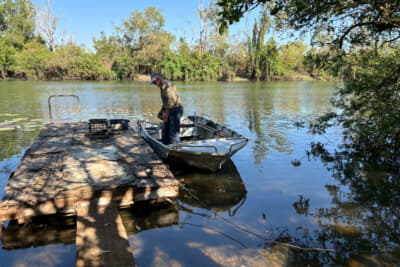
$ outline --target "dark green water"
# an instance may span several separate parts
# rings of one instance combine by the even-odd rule
[[[245,82],[241,83],[176,83],[186,114],[205,113],[218,122],[225,124],[251,139],[248,145],[236,154],[222,172],[214,174],[181,172],[179,175],[192,195],[182,192],[178,200],[180,208],[166,207],[149,212],[143,207],[120,211],[128,233],[137,266],[321,266],[398,266],[400,261],[400,234],[399,203],[398,176],[373,169],[353,177],[347,173],[344,177],[338,169],[306,155],[311,141],[322,141],[332,150],[343,141],[339,129],[332,129],[323,136],[312,136],[305,129],[294,126],[295,121],[308,121],[327,110],[334,87],[340,84],[321,82],[284,82],[256,83]],[[143,117],[154,119],[161,105],[159,89],[146,83],[126,82],[19,82],[0,82],[0,125],[20,126],[16,129],[0,128],[0,196],[2,196],[9,176],[17,167],[23,154],[37,135],[41,125],[49,121],[47,97],[56,94],[75,94],[80,97],[83,119],[104,117],[129,118],[133,119]],[[9,222],[3,232],[0,266],[75,266],[74,223],[56,218],[46,218],[24,226]],[[290,163],[295,160],[300,160],[300,167]],[[63,116],[75,117],[74,111]]]

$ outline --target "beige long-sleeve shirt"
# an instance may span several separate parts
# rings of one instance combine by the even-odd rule
[[[163,110],[171,109],[178,106],[179,105],[181,105],[181,101],[177,92],[176,88],[171,82],[167,80],[163,80],[161,87],[161,91],[162,107]]]

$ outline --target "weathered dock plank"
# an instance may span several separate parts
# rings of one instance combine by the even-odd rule
[[[98,200],[92,200],[90,204],[80,206],[77,210],[77,224],[76,247],[76,267],[90,267],[107,266],[111,267],[128,266],[136,266],[130,246],[125,228],[119,215],[115,201],[102,205],[99,205]]]
[[[94,198],[108,203],[112,198],[121,206],[130,205],[137,201],[174,197],[178,195],[178,183],[171,172],[139,135],[135,134],[133,130],[126,130],[117,135],[113,135],[103,139],[91,139],[88,134],[88,123],[49,124],[43,127],[38,137],[24,155],[18,168],[10,178],[2,201],[0,205],[0,221],[17,220],[21,223],[28,221],[34,216],[47,215],[59,213],[74,214],[77,206]]]

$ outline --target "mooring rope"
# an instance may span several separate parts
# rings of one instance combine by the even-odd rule
[[[191,212],[189,213],[193,214],[206,217],[212,219],[220,218],[226,222],[230,224],[235,228],[239,230],[247,233],[261,239],[266,242],[268,241],[277,244],[289,247],[294,249],[310,251],[316,251],[337,252],[332,249],[318,248],[308,248],[295,245],[288,243],[280,242],[253,232],[231,221],[223,216],[218,214],[214,208],[210,207],[203,201],[186,187],[184,183],[180,182],[179,187],[185,192],[198,201],[205,208],[212,211],[214,214],[214,216],[208,216],[204,214],[197,213]],[[182,205],[183,210],[189,212]],[[219,231],[212,228],[212,230],[219,232]],[[243,242],[238,241],[242,246]],[[203,226],[201,227],[210,228],[207,226]],[[192,224],[186,223],[182,223],[190,225]],[[192,225],[195,226],[202,226],[200,225]],[[228,237],[232,240],[234,238]],[[237,241],[236,239],[233,240]],[[223,235],[226,236],[226,234]],[[248,246],[243,246],[246,247]]]

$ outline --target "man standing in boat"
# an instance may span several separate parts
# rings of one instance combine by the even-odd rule
[[[169,80],[163,79],[161,74],[154,71],[151,75],[151,80],[150,84],[154,84],[159,87],[161,91],[162,107],[158,114],[158,118],[164,121],[162,133],[162,142],[167,145],[172,143],[176,143],[180,142],[179,132],[180,130],[180,119],[183,113],[183,108],[178,94],[175,86]]]

